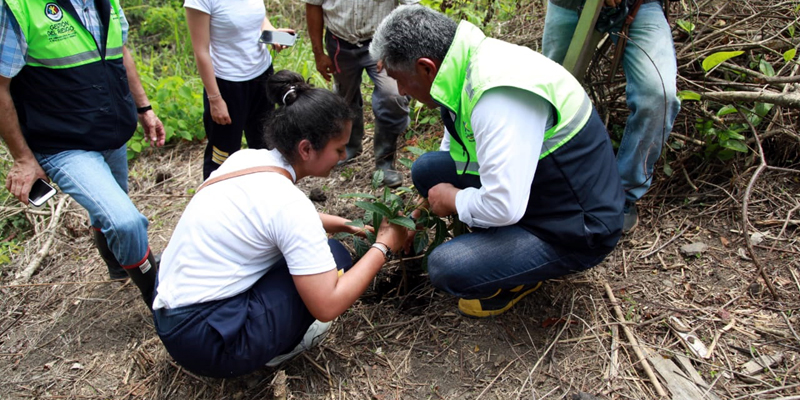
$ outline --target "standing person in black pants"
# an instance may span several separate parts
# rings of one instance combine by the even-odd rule
[[[231,154],[240,149],[243,130],[249,148],[265,148],[264,135],[264,123],[275,106],[266,97],[266,81],[273,74],[272,60],[268,48],[258,41],[263,30],[276,30],[267,18],[264,3],[260,0],[248,0],[233,2],[218,0],[185,0],[184,5],[199,73],[204,85],[204,109],[203,122],[208,141],[203,160],[203,176],[204,180],[226,160]],[[293,32],[289,29],[278,29],[282,31]],[[278,52],[282,46],[274,46]]]

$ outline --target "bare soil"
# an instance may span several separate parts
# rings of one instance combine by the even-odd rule
[[[201,378],[181,369],[167,354],[154,331],[151,316],[131,283],[109,282],[105,266],[91,244],[86,213],[72,202],[52,233],[43,228],[31,244],[55,238],[50,252],[28,284],[12,284],[14,271],[22,269],[40,247],[32,244],[2,276],[0,317],[0,397],[9,399],[44,398],[248,399],[273,398],[466,399],[567,398],[650,399],[658,396],[622,327],[627,327],[642,348],[665,361],[683,355],[707,385],[700,390],[724,399],[759,398],[796,398],[800,393],[800,343],[797,223],[798,179],[790,174],[770,173],[754,192],[750,213],[753,231],[763,234],[755,250],[781,298],[774,301],[756,272],[741,234],[741,203],[736,199],[746,182],[741,178],[701,186],[701,190],[680,196],[665,189],[683,185],[661,179],[640,206],[641,225],[623,240],[606,261],[588,272],[549,282],[502,316],[485,320],[468,319],[456,313],[456,299],[431,287],[426,277],[408,260],[405,282],[398,261],[387,266],[359,301],[336,321],[328,338],[319,346],[277,369],[265,368],[243,378],[228,380]],[[203,144],[182,144],[138,158],[131,166],[132,198],[151,222],[152,248],[163,250],[192,190],[201,182],[200,162]],[[339,194],[367,191],[372,170],[370,137],[365,138],[366,151],[352,163],[336,168],[329,178],[310,178],[299,185],[306,191],[321,189],[328,199],[317,205],[321,211],[353,217],[361,215],[350,199],[338,198]],[[679,317],[700,342],[713,349],[706,359],[692,353],[669,324],[670,317]],[[766,354],[781,359],[752,377],[740,376],[744,363]],[[681,253],[680,246],[703,242],[708,249],[691,257]],[[618,301],[610,302],[604,284],[609,286]],[[612,309],[619,304],[624,320],[620,321]],[[674,399],[687,398],[666,389]],[[671,378],[658,377],[665,388]]]
[[[25,250],[0,270],[0,398],[5,399],[376,399],[659,399],[659,387],[672,399],[800,399],[800,246],[798,239],[800,192],[797,152],[797,110],[774,110],[760,140],[747,132],[750,153],[725,163],[701,156],[708,143],[693,129],[697,118],[714,118],[704,103],[688,103],[681,112],[649,193],[639,204],[640,224],[601,265],[583,273],[548,282],[500,317],[483,320],[464,318],[456,312],[457,299],[433,289],[414,259],[388,264],[360,300],[334,323],[330,334],[321,345],[276,369],[266,367],[243,378],[225,380],[198,377],[182,369],[167,354],[154,331],[151,316],[132,284],[108,281],[107,269],[91,243],[86,212],[67,199],[58,225],[47,226],[59,198],[41,211],[23,212],[35,225],[36,236],[25,243]],[[778,67],[781,58],[764,47],[784,52],[793,40],[762,41],[797,20],[790,2],[702,2],[681,8],[676,18],[690,18],[698,27],[692,39],[676,30],[681,89],[727,91],[725,72],[706,74],[698,65],[711,51],[745,49],[765,54]],[[162,251],[193,190],[200,184],[202,143],[179,143],[162,150],[147,152],[130,165],[131,198],[150,220],[151,247]],[[339,194],[368,191],[372,172],[371,135],[368,131],[364,153],[351,163],[335,169],[329,178],[308,179],[299,184],[304,191],[322,190],[327,200],[316,203],[319,210],[354,219],[362,212]],[[496,36],[539,49],[543,2],[530,2]],[[592,93],[609,126],[625,120],[624,85],[620,79]],[[49,250],[31,278],[17,283],[14,276],[32,263],[41,249]],[[765,162],[781,168],[756,169],[760,163],[758,144],[764,145]],[[702,249],[695,254],[682,247],[694,244]],[[790,64],[778,74],[796,75]],[[686,393],[677,384],[681,382],[695,389]],[[663,172],[664,161],[672,167],[671,176]]]

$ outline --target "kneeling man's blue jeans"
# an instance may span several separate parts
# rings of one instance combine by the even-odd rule
[[[499,289],[510,289],[519,285],[535,283],[588,269],[602,261],[605,256],[587,255],[567,251],[557,245],[546,242],[517,225],[476,230],[471,233],[460,235],[436,248],[430,255],[428,261],[428,271],[432,284],[436,287],[461,298],[471,299],[489,297]],[[457,175],[454,161],[447,152],[439,151],[423,154],[412,166],[412,178],[415,186],[423,197],[427,197],[429,189],[439,183],[449,183],[459,188],[480,187],[480,180],[478,176]]]

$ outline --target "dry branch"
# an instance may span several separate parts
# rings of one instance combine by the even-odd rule
[[[48,253],[55,237],[55,232],[61,217],[64,206],[70,198],[69,196],[59,196],[61,197],[49,224],[45,232],[47,234],[47,238],[44,244],[38,252],[34,256],[26,268],[16,274],[14,282],[11,284],[18,284],[26,282],[32,276]]]
[[[754,92],[732,91],[730,92],[707,92],[701,94],[702,98],[708,100],[712,100],[722,102],[758,102],[774,104],[779,106],[800,109],[800,95],[794,94],[767,92]]]
[[[639,345],[637,340],[629,328],[623,323],[625,320],[624,315],[608,283],[604,283],[604,288],[612,306],[615,314],[620,324],[638,359],[640,364],[644,370],[660,397],[665,397],[667,395],[650,366]]]
[[[764,265],[760,262],[753,248],[753,245],[748,232],[749,219],[748,218],[748,207],[750,195],[753,187],[761,172],[767,168],[766,160],[764,156],[764,152],[756,129],[750,121],[746,117],[742,111],[737,108],[739,113],[749,126],[756,140],[759,152],[760,164],[747,186],[742,203],[742,223],[743,227],[742,231],[747,248],[751,258],[757,269],[757,274],[761,276],[772,295],[774,300],[778,300],[779,296],[772,283],[771,279],[765,270]]]

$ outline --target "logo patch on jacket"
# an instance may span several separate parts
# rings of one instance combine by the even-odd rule
[[[61,20],[63,16],[62,10],[57,4],[53,3],[48,3],[45,7],[45,14],[51,21],[57,22]]]

